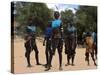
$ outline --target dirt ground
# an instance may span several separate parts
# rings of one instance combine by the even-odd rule
[[[30,68],[27,67],[27,63],[24,55],[25,54],[24,41],[23,39],[15,39],[14,42],[14,64],[15,70],[14,68],[15,73],[32,73],[36,72],[34,73],[41,72],[45,72],[44,69],[45,71],[45,67],[41,65],[37,66],[35,62],[35,58],[34,49],[33,52],[31,54],[31,59],[32,67]],[[70,66],[72,65],[66,66],[65,65],[67,61],[66,58],[67,60],[66,56],[67,57],[64,52],[64,48],[63,50],[63,54],[62,52],[63,57],[62,61],[63,67],[62,65],[63,71],[67,71],[80,70],[95,69],[98,67],[94,66],[93,62],[92,61],[90,57],[90,66],[87,66],[87,63],[85,61],[85,54],[84,56],[85,52],[85,48],[76,48],[75,64],[75,66]],[[42,42],[44,41],[42,40],[36,40],[38,49],[39,51],[39,59],[41,64],[45,64],[46,60],[45,53],[45,46],[43,46]],[[49,72],[54,71],[59,71],[59,60],[57,51],[56,49],[56,53],[54,57],[53,58],[51,71],[50,69]]]

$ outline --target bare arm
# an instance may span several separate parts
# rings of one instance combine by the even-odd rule
[[[43,46],[45,46],[46,37],[44,37]]]

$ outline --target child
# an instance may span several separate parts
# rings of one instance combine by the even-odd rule
[[[46,63],[45,65],[46,69],[49,63],[49,61],[52,55],[51,46],[52,33],[51,23],[49,21],[49,24],[45,31],[45,37],[43,42],[43,46],[45,46],[45,41],[46,43],[46,47],[45,51],[46,57]]]
[[[33,26],[32,20],[30,20],[27,27],[26,28],[27,35],[25,39],[26,39],[25,46],[26,50],[25,54],[26,60],[27,58],[28,67],[31,67],[30,59],[30,55],[34,48],[35,54],[36,64],[39,65],[40,65],[39,60],[38,53],[39,53],[37,48],[36,41],[35,42],[36,38],[35,36],[36,28],[34,24]]]

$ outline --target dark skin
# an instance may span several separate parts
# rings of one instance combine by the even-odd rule
[[[68,49],[68,52],[67,52],[67,64],[65,66],[67,66],[70,65],[70,60],[71,60],[71,65],[74,66],[74,58],[75,58],[75,52],[70,52],[70,50],[75,51],[76,45],[75,42],[76,42],[76,39],[78,39],[76,38],[77,36],[76,36],[73,38],[70,37],[70,38],[67,38],[65,40],[68,39],[68,41],[65,42],[65,49],[67,49],[66,47],[67,47],[67,45],[70,45],[68,46],[69,49]],[[77,35],[77,32],[75,32],[74,34]],[[72,27],[72,24],[69,26]],[[67,44],[67,42],[70,44]],[[73,40],[73,43],[72,43]],[[66,51],[65,52],[66,53]],[[70,39],[71,39],[71,40]],[[70,47],[70,48],[69,47]]]
[[[96,58],[94,57],[96,48],[96,44],[95,46],[93,42],[92,47],[93,48],[88,47],[89,45],[89,43],[88,45],[85,38],[85,40],[86,44],[87,44],[85,56],[85,60],[87,61],[88,65],[90,65],[89,60],[89,54],[90,54],[95,66],[97,66],[96,62]],[[92,37],[91,34],[92,33],[87,32],[86,37],[84,38],[88,37]],[[89,52],[89,50],[90,49],[93,51]]]
[[[46,36],[43,42],[43,45],[44,47],[46,42],[46,47],[45,51],[46,57],[46,64],[42,66],[45,66],[46,69],[49,63],[50,58],[52,57],[51,44],[51,40],[50,39],[52,38],[46,38]]]
[[[36,65],[42,65],[39,63],[38,50],[36,44],[33,45],[33,44],[35,40],[34,38],[31,38],[25,42],[25,47],[26,49],[25,56],[27,60],[28,65],[26,66],[28,67],[32,67],[31,63],[30,62],[30,55],[33,50],[35,51],[35,53]]]
[[[61,39],[60,37],[60,39],[58,38],[59,39],[52,38],[52,40],[55,40],[53,41],[55,44],[57,43],[55,42],[54,41],[59,41],[58,46],[57,47],[53,48],[52,53],[53,51],[53,53],[49,61],[49,63],[47,69],[44,71],[46,71],[50,70],[51,66],[52,59],[55,53],[56,48],[58,49],[59,59],[59,70],[62,70],[62,50],[63,46],[62,48],[63,45]],[[59,19],[59,15],[60,16],[58,12],[54,13],[54,16],[56,20]],[[60,27],[60,32],[61,34],[60,35],[62,36],[62,29],[61,31],[62,25],[60,25],[59,29]],[[53,34],[53,36],[54,36],[54,35]],[[61,46],[61,44],[62,44],[62,45]]]
[[[25,56],[27,60],[28,67],[31,67],[32,66],[30,62],[30,55],[33,50],[35,51],[35,52],[36,65],[41,65],[39,62],[39,58],[38,53],[39,53],[36,45],[35,38],[35,34],[32,33],[34,32],[27,32],[27,38],[25,38],[26,42],[24,43],[26,51],[25,54]],[[29,20],[28,25],[33,25],[32,22],[32,20]]]
[[[49,36],[49,37],[46,35],[45,35],[43,43],[43,47],[44,46],[46,45],[45,50],[46,60],[46,64],[42,66],[45,66],[46,69],[49,63],[49,61],[52,55],[51,46],[51,41],[52,35]],[[46,30],[49,28],[51,28],[51,22],[48,22],[48,26]],[[45,32],[46,32],[46,31],[45,30]],[[51,33],[52,33],[52,32],[51,31]]]

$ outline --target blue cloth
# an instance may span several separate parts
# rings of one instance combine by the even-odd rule
[[[76,28],[73,26],[69,26],[67,30],[69,31],[67,32],[71,34],[75,32],[76,32]]]
[[[52,28],[48,27],[47,29],[46,27],[45,33],[45,37],[50,38],[52,35]]]
[[[96,33],[94,32],[92,33],[93,41],[96,42]]]
[[[60,27],[61,23],[61,20],[59,19],[52,21],[52,28],[55,28]]]
[[[36,32],[36,27],[34,26],[27,26],[27,31],[28,33],[32,33]]]

